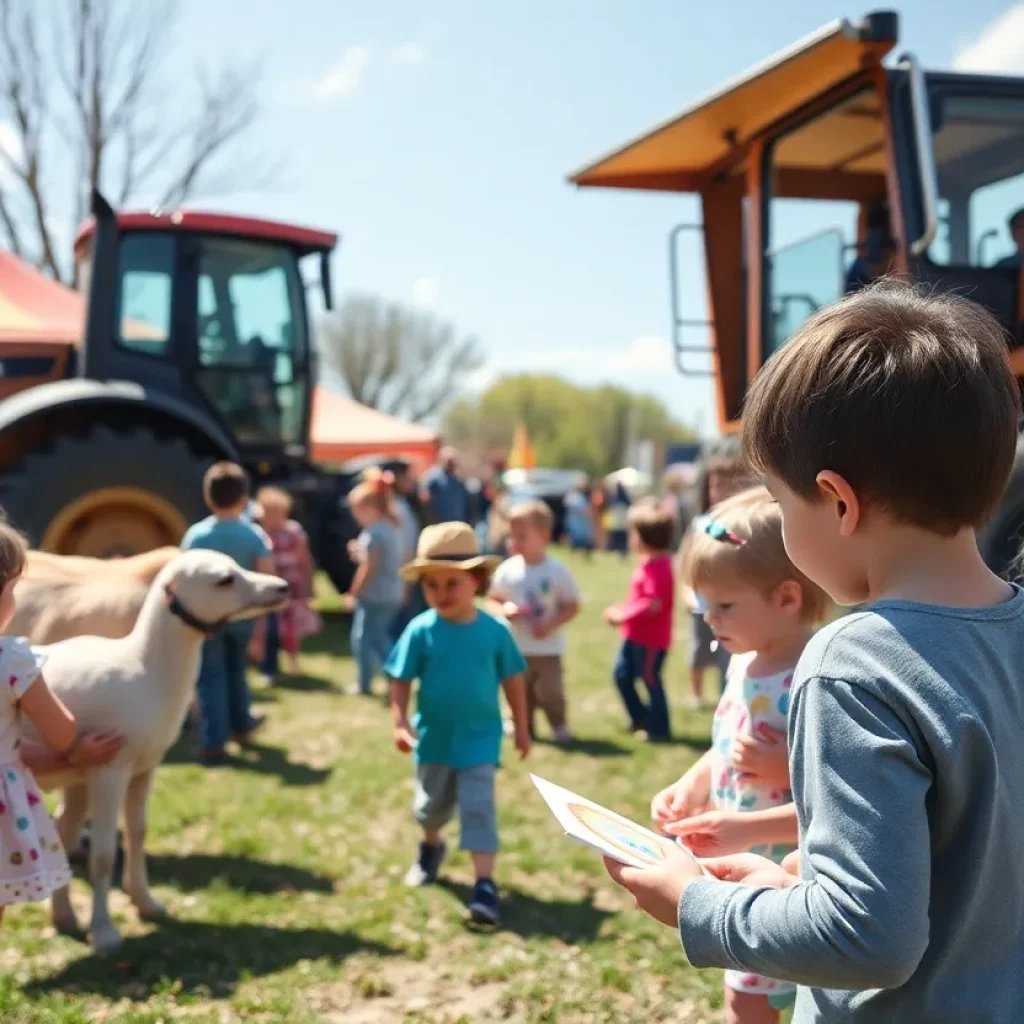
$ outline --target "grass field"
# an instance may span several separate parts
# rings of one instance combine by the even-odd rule
[[[440,1024],[447,1022],[693,1022],[717,1019],[721,983],[715,971],[700,974],[686,966],[675,934],[631,910],[631,900],[606,878],[598,855],[563,838],[526,777],[530,769],[644,821],[651,793],[682,772],[706,745],[711,716],[682,710],[684,662],[678,649],[667,670],[677,742],[651,749],[621,730],[623,716],[608,675],[617,638],[600,620],[600,609],[624,590],[627,568],[607,555],[588,563],[571,561],[585,596],[585,611],[570,630],[569,679],[571,711],[580,742],[569,752],[540,741],[526,763],[518,763],[509,743],[498,785],[503,851],[497,872],[504,892],[503,929],[494,935],[474,932],[465,925],[463,903],[472,877],[465,854],[450,857],[440,885],[412,892],[400,885],[418,839],[410,811],[410,763],[393,750],[384,701],[343,695],[354,669],[347,655],[347,625],[325,597],[326,630],[308,645],[301,676],[256,696],[273,719],[260,748],[222,768],[206,770],[188,762],[188,750],[174,751],[160,772],[151,804],[150,868],[156,890],[174,917],[158,926],[141,925],[119,889],[114,892],[113,909],[127,939],[121,952],[107,959],[94,958],[85,944],[52,934],[42,906],[14,908],[5,921],[0,966],[0,1021],[66,1024],[85,1022],[314,1022]],[[75,904],[84,918],[90,890],[76,880]]]

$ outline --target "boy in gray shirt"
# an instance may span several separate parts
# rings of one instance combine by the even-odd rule
[[[680,851],[663,869],[638,871],[609,863],[609,870],[649,914],[678,928],[692,964],[746,970],[799,984],[794,1020],[907,1024],[1016,1022],[1024,1015],[1024,821],[1020,795],[1024,790],[1024,593],[990,573],[978,551],[974,532],[1000,500],[1014,460],[1020,404],[999,325],[983,309],[959,297],[935,297],[890,281],[861,291],[816,314],[765,367],[751,389],[742,426],[745,453],[782,507],[787,550],[794,563],[841,604],[865,606],[821,631],[805,649],[794,680],[789,725],[791,779],[800,830],[799,877],[748,853],[704,863],[712,879]]]

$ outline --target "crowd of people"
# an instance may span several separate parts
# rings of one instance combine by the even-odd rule
[[[709,748],[690,769],[651,798],[651,816],[666,841],[661,864],[641,870],[607,859],[608,871],[652,918],[677,929],[691,964],[725,969],[725,1010],[729,1024],[774,1024],[795,1000],[800,1021],[1015,1021],[1024,1002],[1023,878],[1013,857],[1024,845],[1016,794],[1024,787],[1021,588],[994,575],[979,555],[976,534],[1005,489],[1016,451],[1021,401],[997,323],[977,305],[888,283],[867,288],[812,317],[753,382],[744,415],[741,451],[715,451],[706,462],[699,513],[683,528],[681,507],[649,498],[631,504],[608,527],[636,560],[626,597],[603,613],[622,641],[612,673],[630,728],[658,744],[672,736],[662,668],[672,644],[676,581],[691,619],[690,698],[699,702],[709,666],[725,671]],[[418,848],[404,879],[414,887],[435,881],[447,853],[443,830],[455,815],[476,876],[467,909],[477,922],[498,923],[496,773],[506,730],[526,758],[543,714],[557,744],[573,742],[564,677],[565,635],[581,605],[573,574],[551,552],[554,518],[548,505],[532,500],[505,505],[503,551],[496,553],[469,520],[469,492],[448,452],[418,488],[430,521],[416,522],[410,481],[371,471],[347,498],[362,532],[352,546],[356,692],[369,693],[379,671],[387,678],[394,746],[413,757]],[[45,686],[42,659],[21,640],[1,641],[0,670],[9,674],[0,720],[4,773],[0,820],[0,905],[39,899],[67,879],[66,862],[30,772],[34,766],[100,763],[116,754],[117,737],[79,736],[73,718]],[[257,651],[269,672],[280,648],[291,657],[316,622],[307,615],[311,576],[308,546],[279,492],[261,491],[254,523],[245,473],[221,462],[205,478],[210,516],[189,530],[183,546],[222,550],[246,567],[279,573],[293,584],[293,603],[261,628]],[[247,743],[263,723],[250,709],[244,668],[252,637],[231,624],[206,642],[199,682],[200,753],[216,763],[230,736]],[[10,620],[25,547],[4,525],[0,529],[0,625]],[[18,715],[35,724],[43,742],[18,746]]]

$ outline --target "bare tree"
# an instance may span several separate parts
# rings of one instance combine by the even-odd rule
[[[61,239],[84,219],[90,190],[99,187],[120,205],[139,200],[161,208],[173,207],[198,195],[219,192],[239,183],[238,174],[225,169],[223,156],[234,149],[259,117],[255,68],[225,67],[216,76],[175,66],[171,75],[164,66],[173,53],[177,0],[0,0],[0,237],[16,254],[33,262],[58,279],[65,280],[73,273],[69,252],[62,252]],[[256,160],[235,159],[235,167],[260,166]]]
[[[484,359],[475,338],[460,338],[453,327],[428,314],[389,303],[376,296],[356,296],[347,300],[337,312],[325,314],[321,323],[320,348],[329,366],[339,374],[354,400],[387,413],[418,422],[437,414],[458,395],[468,376],[481,367]]]

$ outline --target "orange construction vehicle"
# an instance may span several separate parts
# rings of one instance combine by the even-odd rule
[[[678,225],[670,234],[673,339],[681,372],[714,374],[720,430],[736,429],[747,386],[759,368],[815,310],[886,273],[897,273],[943,290],[957,289],[989,308],[1007,328],[1013,371],[1024,378],[1024,78],[924,71],[910,53],[885,62],[898,43],[898,15],[875,11],[856,23],[842,19],[819,30],[660,126],[573,174],[577,186],[672,191],[700,196],[702,223]],[[986,559],[1003,572],[1020,548],[1024,529],[1024,460],[1021,450],[1003,503],[980,537]],[[680,279],[678,251],[686,235],[702,234],[708,316],[703,319],[683,308],[700,293]],[[705,331],[706,345],[694,340],[697,329]]]

